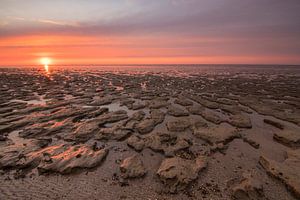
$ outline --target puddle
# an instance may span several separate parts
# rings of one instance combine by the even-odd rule
[[[18,130],[19,131],[12,131],[12,132],[8,134],[7,138],[10,140],[11,140],[12,144],[12,145],[17,146],[22,146],[27,145],[29,141],[28,140],[23,138],[19,136],[19,132],[22,132]]]
[[[108,108],[110,112],[113,112],[121,110],[125,110],[127,112],[128,116],[130,116],[137,111],[130,110],[125,106],[120,106],[120,103],[112,103],[108,105],[101,106],[101,108]]]
[[[68,95],[64,95],[64,99],[67,100],[73,99],[75,97],[72,95],[70,95],[66,94]]]
[[[147,90],[147,86],[146,82],[143,82],[139,85],[141,85],[142,90]]]
[[[116,91],[120,91],[124,90],[124,87],[118,86],[114,86]]]
[[[9,102],[14,102],[25,103],[33,105],[46,105],[46,101],[44,100],[31,100],[27,101],[21,100],[12,100]]]
[[[28,101],[16,99],[10,100],[10,102],[26,103],[30,105],[46,105],[48,100],[44,99],[44,96],[46,95],[38,95],[37,93],[33,96],[35,96],[38,98],[34,100],[28,100]]]

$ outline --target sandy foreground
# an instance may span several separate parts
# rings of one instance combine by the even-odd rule
[[[187,72],[178,70],[160,71],[138,71],[58,70],[47,73],[36,69],[2,69],[0,71],[0,199],[225,199],[250,199],[291,200],[300,198],[300,70],[274,70],[270,67],[262,71],[248,70],[191,71]]]

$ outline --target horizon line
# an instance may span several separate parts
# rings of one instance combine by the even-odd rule
[[[169,64],[163,63],[165,64],[61,64],[47,65],[50,66],[60,66],[64,67],[81,66],[89,67],[89,66],[93,67],[102,66],[161,66],[180,65],[186,66],[193,65],[216,65],[214,66],[221,65],[244,65],[253,66],[257,65],[266,66],[278,65],[283,66],[300,66],[300,62],[299,64],[278,64],[280,63],[263,64],[259,63],[255,64],[242,63],[236,64],[229,63],[219,64],[198,63],[190,64],[177,63],[175,64]],[[27,64],[25,65],[15,64],[17,65],[12,64],[6,65],[1,65],[0,63],[0,66],[1,68],[6,67],[34,67],[45,66],[41,64],[31,65]]]

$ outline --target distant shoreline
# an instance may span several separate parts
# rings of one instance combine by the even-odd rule
[[[185,66],[192,66],[197,67],[195,66],[203,67],[214,66],[219,67],[217,66],[224,67],[248,67],[252,66],[256,67],[260,66],[265,67],[278,67],[282,66],[289,67],[300,67],[300,64],[106,64],[108,65],[102,64],[69,64],[67,65],[51,65],[49,66],[58,67],[114,67],[112,66],[121,67],[134,67],[132,66],[147,67],[152,66],[159,67],[163,67],[170,66],[168,67]],[[0,68],[35,68],[42,67],[42,65],[0,65]]]

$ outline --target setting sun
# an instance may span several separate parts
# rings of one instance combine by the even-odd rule
[[[40,59],[41,64],[43,64],[46,72],[49,73],[49,66],[48,65],[52,63],[52,60],[51,59],[47,57],[44,57]]]
[[[46,65],[52,64],[51,63],[51,59],[46,57],[40,59],[41,64]]]

